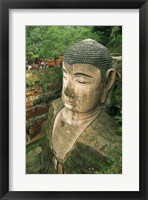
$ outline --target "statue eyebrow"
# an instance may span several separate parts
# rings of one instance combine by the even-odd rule
[[[72,74],[76,76],[82,76],[80,75],[88,77],[93,78],[92,76],[79,72],[77,73]]]

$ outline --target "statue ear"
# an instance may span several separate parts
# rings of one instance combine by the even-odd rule
[[[115,81],[116,77],[116,73],[114,69],[110,69],[106,71],[105,77],[106,79],[104,85],[102,89],[101,98],[101,103],[105,103],[107,99],[109,91],[110,91]]]

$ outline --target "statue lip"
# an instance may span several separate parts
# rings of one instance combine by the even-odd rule
[[[65,103],[72,105],[73,103],[73,102],[69,100],[69,99],[65,97],[64,100]]]
[[[74,104],[72,102],[65,100],[64,102],[71,105]]]

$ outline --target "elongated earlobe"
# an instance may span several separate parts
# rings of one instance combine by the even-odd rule
[[[105,103],[107,99],[109,91],[110,91],[114,84],[116,77],[116,73],[114,69],[110,69],[109,70],[108,69],[106,73],[105,77],[106,75],[106,80],[102,89],[101,99],[101,103]]]

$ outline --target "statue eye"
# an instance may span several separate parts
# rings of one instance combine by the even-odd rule
[[[80,84],[89,84],[93,82],[93,78],[92,78],[85,76],[74,76],[74,81],[75,81]]]
[[[77,80],[77,82],[83,84],[87,84],[87,82],[84,82]]]

